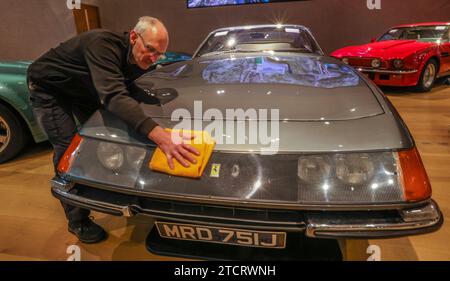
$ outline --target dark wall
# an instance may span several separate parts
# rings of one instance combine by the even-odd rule
[[[72,11],[67,8],[67,0],[0,0],[0,60],[33,60],[51,48],[77,34]],[[82,0],[82,2],[88,4],[99,5],[99,0]]]
[[[216,28],[227,26],[270,23],[280,21],[285,23],[300,24],[309,27],[315,35],[325,52],[330,52],[342,46],[369,42],[371,38],[379,35],[391,26],[399,24],[428,21],[450,21],[450,0],[381,0],[382,10],[368,10],[367,5],[367,0],[314,0],[303,2],[277,3],[192,9],[186,9],[186,0],[100,0],[100,6],[102,17],[102,23],[104,27],[118,31],[131,29],[139,16],[148,15],[160,18],[168,27],[171,37],[170,49],[192,53],[208,33]]]
[[[366,4],[367,0],[314,0],[303,2],[279,3],[194,9],[186,9],[186,0],[82,0],[82,2],[94,4],[100,6],[100,14],[103,27],[118,31],[131,30],[139,16],[150,15],[160,18],[168,27],[171,37],[170,49],[192,53],[208,33],[216,28],[237,25],[270,23],[280,21],[287,23],[301,24],[311,28],[324,50],[328,52],[345,45],[364,43],[383,32],[390,26],[403,23],[442,20],[450,21],[450,0],[382,0],[382,10],[368,10]],[[66,0],[0,0],[0,60],[23,60],[34,59],[52,47],[76,34],[72,11],[67,9]]]
[[[54,46],[76,34],[72,12],[67,8],[65,0],[0,0],[0,60],[28,60],[36,58],[50,48]]]

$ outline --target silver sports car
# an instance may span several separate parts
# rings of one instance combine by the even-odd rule
[[[171,64],[144,75],[130,87],[130,91],[148,114],[163,127],[209,131],[217,143],[202,176],[196,179],[173,176],[151,170],[148,165],[155,150],[155,144],[137,133],[109,112],[100,110],[93,115],[74,139],[59,166],[60,175],[52,180],[52,193],[58,198],[71,204],[118,216],[148,215],[156,219],[155,225],[161,237],[204,244],[209,242],[250,247],[288,248],[287,235],[304,235],[317,238],[374,238],[413,235],[437,230],[444,220],[436,202],[431,199],[431,186],[411,134],[392,105],[374,84],[348,65],[325,55],[308,29],[297,25],[260,25],[225,28],[213,31],[198,48],[192,60]]]

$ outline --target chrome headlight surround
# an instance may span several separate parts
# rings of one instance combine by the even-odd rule
[[[399,70],[397,69],[402,69],[404,66],[404,61],[401,59],[394,59],[392,62],[393,68]]]
[[[371,62],[371,66],[374,68],[380,68],[381,66],[381,60],[379,59],[373,59]]]

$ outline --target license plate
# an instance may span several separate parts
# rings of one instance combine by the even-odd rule
[[[173,223],[165,222],[155,222],[160,236],[165,238],[181,240],[200,241],[202,242],[215,243],[253,247],[268,248],[275,248],[282,249],[286,247],[286,232],[279,232],[257,231],[253,230],[218,227],[199,225]]]

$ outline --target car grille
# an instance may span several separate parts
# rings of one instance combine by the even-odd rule
[[[141,213],[156,217],[185,219],[206,221],[210,220],[219,221],[227,224],[246,223],[255,226],[267,226],[267,225],[284,228],[291,228],[295,230],[303,230],[305,226],[305,222],[304,211],[290,210],[282,210],[263,208],[248,208],[192,203],[168,200],[164,200],[147,197],[131,195],[117,192],[99,189],[78,184],[69,192],[80,196],[93,200],[110,204],[128,206],[133,214]],[[113,215],[123,215],[119,213],[109,212]],[[104,212],[106,210],[98,210]]]
[[[353,58],[347,58],[349,59],[349,63],[351,66],[362,67],[372,68],[372,67],[371,63],[374,58],[361,58],[355,57]],[[382,68],[387,68],[387,63],[384,61],[382,61],[381,69]]]
[[[86,200],[87,206],[79,201],[71,201],[53,190],[53,194],[66,203],[114,215],[121,216],[125,214],[117,209],[120,205],[130,211],[129,215],[140,214],[148,215],[160,220],[179,221],[189,223],[194,223],[214,225],[226,225],[230,227],[236,227],[290,231],[304,231],[308,223],[323,221],[333,222],[344,221],[351,224],[359,224],[370,223],[377,224],[402,222],[401,216],[397,210],[362,211],[321,211],[255,208],[244,208],[240,207],[186,202],[170,200],[164,200],[127,194],[105,190],[77,184],[68,192]],[[113,209],[107,206],[116,206]]]

